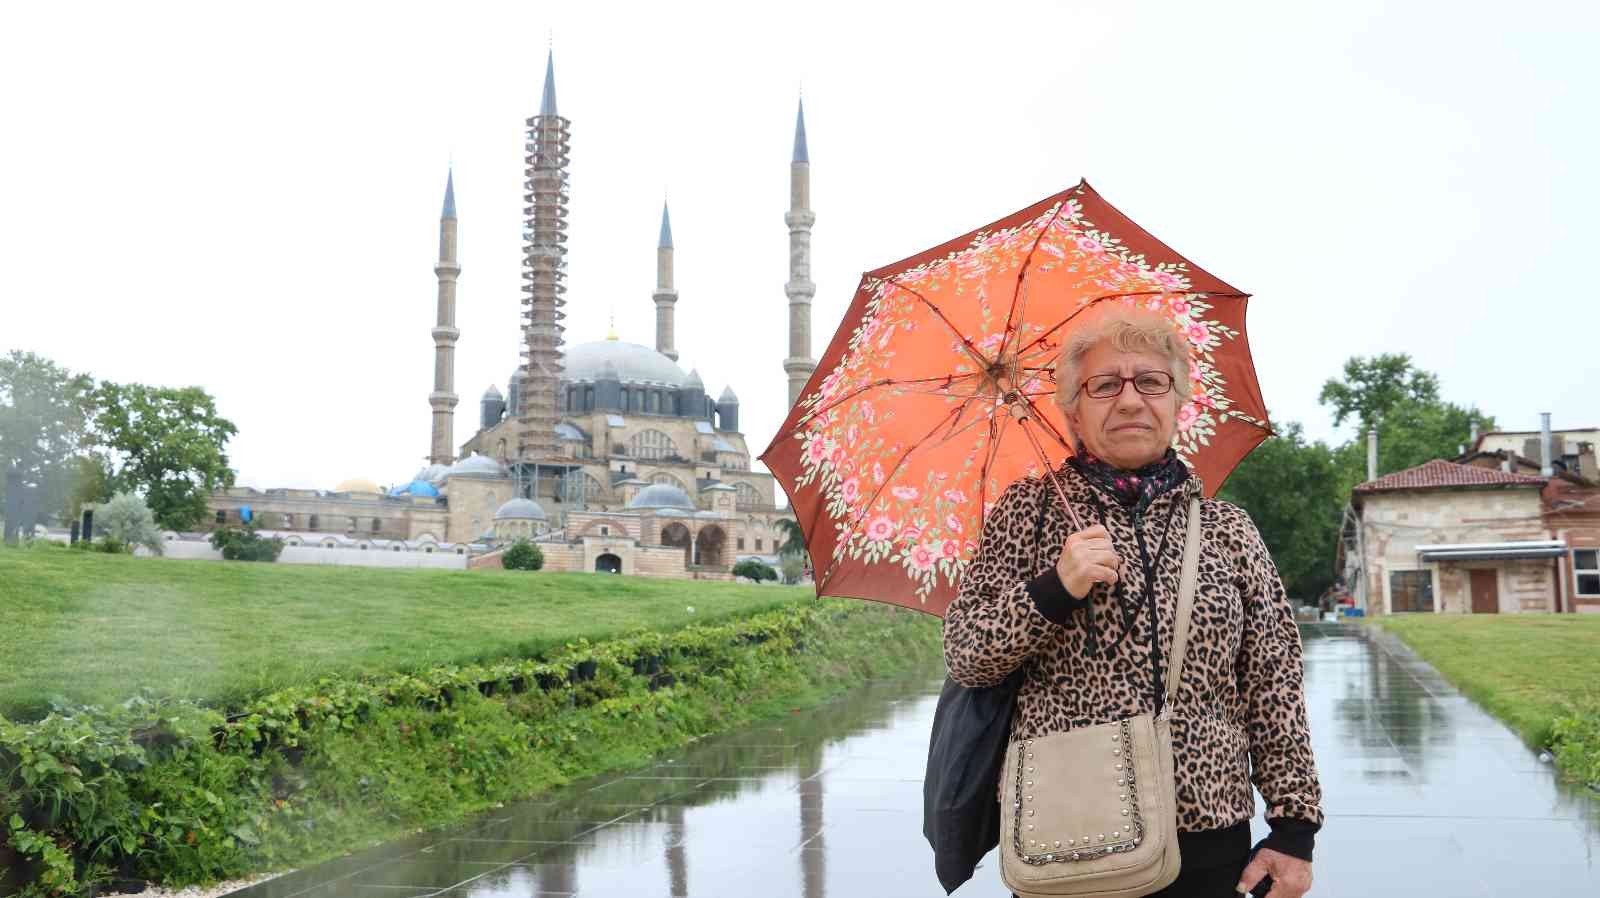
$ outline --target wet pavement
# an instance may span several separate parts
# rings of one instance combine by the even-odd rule
[[[921,785],[928,731],[942,676],[937,671],[908,680],[867,685],[840,701],[772,723],[713,738],[631,774],[593,778],[499,810],[455,829],[419,836],[234,892],[243,898],[533,898],[537,896],[754,896],[832,898],[941,895],[921,828]],[[1550,766],[1393,640],[1352,626],[1319,624],[1304,626],[1310,715],[1329,818],[1318,843],[1313,896],[1600,896],[1600,796],[1558,783]],[[1003,898],[992,852],[958,897]]]

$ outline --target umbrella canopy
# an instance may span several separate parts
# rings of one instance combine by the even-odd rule
[[[1190,347],[1193,399],[1179,408],[1174,448],[1213,494],[1240,460],[1270,434],[1245,335],[1246,295],[1197,267],[1146,232],[1083,183],[930,250],[865,274],[842,323],[777,436],[761,457],[786,491],[810,553],[818,594],[884,601],[942,616],[976,550],[984,519],[1010,482],[1054,467],[1073,451],[1074,439],[1054,400],[1054,365],[1082,312],[1098,302],[1123,302],[1168,316]]]

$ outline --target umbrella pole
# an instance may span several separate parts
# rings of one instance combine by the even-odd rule
[[[1024,432],[1039,459],[1069,521],[1074,532],[1085,529],[1075,510],[1067,499],[1056,475],[1055,471],[1036,436],[1028,425],[1033,422],[1033,411],[1031,404],[1020,398],[1012,404],[1011,409],[1020,429]]]

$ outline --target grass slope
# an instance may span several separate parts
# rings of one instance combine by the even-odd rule
[[[53,549],[0,549],[0,714],[19,720],[41,717],[53,695],[84,703],[112,703],[144,688],[226,709],[267,691],[329,675],[376,674],[534,654],[580,638],[597,640],[640,628],[661,629],[742,616],[804,600],[812,593],[804,588],[541,572],[395,570],[133,558]]]
[[[1468,696],[1510,725],[1530,744],[1540,746],[1551,744],[1553,720],[1573,708],[1595,704],[1600,697],[1600,615],[1411,615],[1378,618],[1379,625],[1396,634]]]

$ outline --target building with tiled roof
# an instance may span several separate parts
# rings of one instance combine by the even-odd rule
[[[1514,486],[1541,487],[1547,482],[1546,478],[1461,464],[1441,459],[1436,459],[1415,467],[1383,476],[1355,487],[1356,493],[1372,493],[1399,490],[1416,490]]]
[[[1547,477],[1512,449],[1486,450],[1478,448],[1453,461],[1439,459],[1374,478],[1355,486],[1340,545],[1340,563],[1347,587],[1367,614],[1416,613],[1500,613],[1600,611],[1600,529],[1587,529],[1574,504],[1596,496],[1593,518],[1600,519],[1600,488],[1559,466]]]

